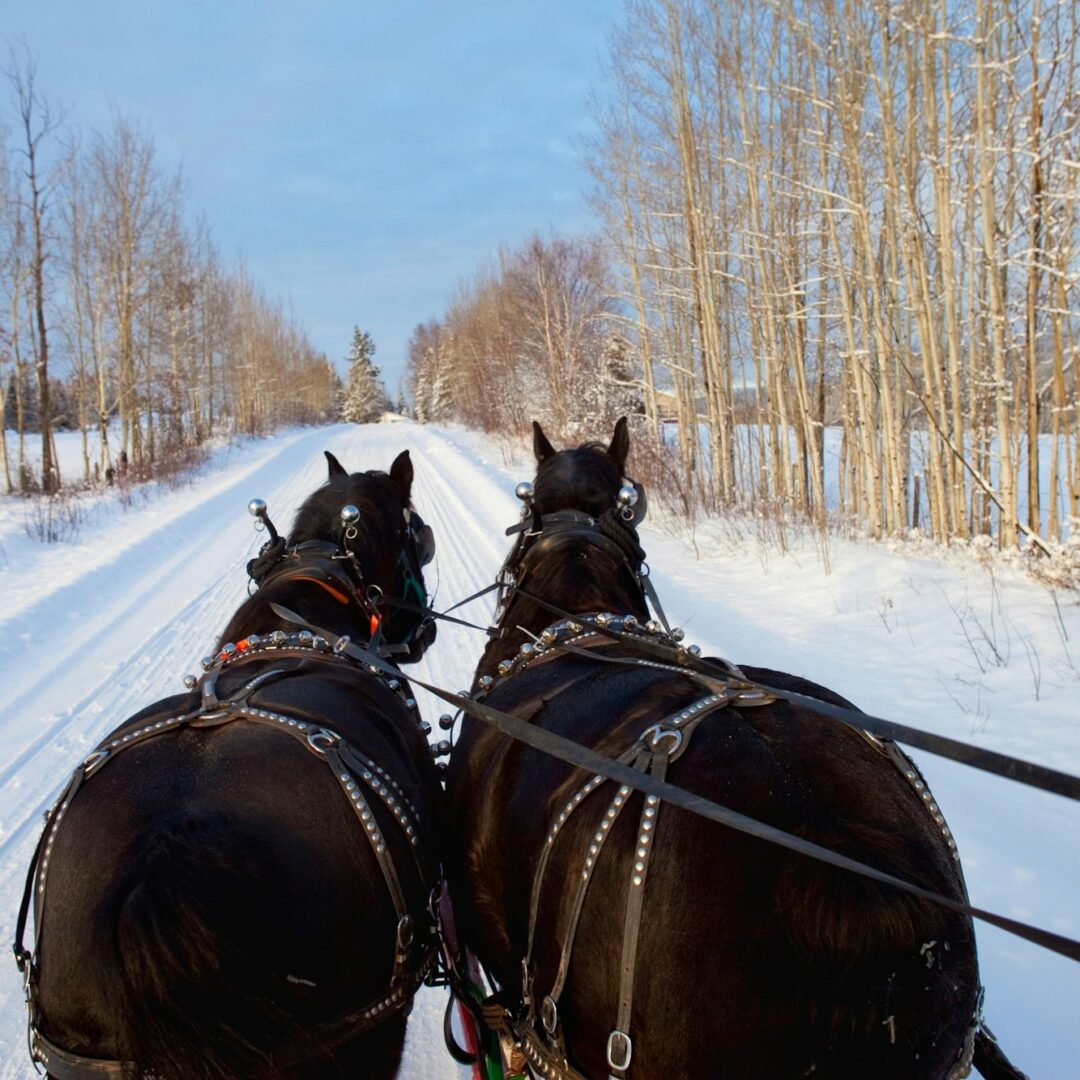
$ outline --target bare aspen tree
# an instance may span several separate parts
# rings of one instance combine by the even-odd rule
[[[14,195],[12,190],[7,148],[3,140],[4,130],[0,126],[0,295],[14,288],[16,259],[15,223],[17,218]],[[3,467],[5,493],[10,494],[14,489],[7,440],[7,413],[10,381],[14,376],[14,360],[13,356],[16,313],[4,311],[0,318],[0,461]]]
[[[11,376],[17,452],[16,456],[17,488],[24,495],[33,488],[26,452],[26,399],[28,366],[24,358],[22,329],[27,313],[25,306],[28,274],[27,234],[22,203],[17,197],[8,204],[8,247],[6,261],[8,296],[8,346],[12,368]]]
[[[145,452],[139,382],[139,336],[138,318],[149,299],[148,265],[153,236],[163,209],[157,186],[152,140],[124,118],[114,114],[111,130],[95,139],[90,151],[90,163],[101,198],[101,241],[116,359],[117,400],[120,424],[120,452],[134,464],[141,465]]]
[[[647,274],[642,261],[649,246],[640,217],[640,200],[634,198],[633,189],[641,186],[641,169],[637,141],[631,126],[623,120],[627,106],[623,102],[618,109],[609,109],[600,116],[601,137],[595,143],[588,165],[601,191],[591,200],[594,209],[605,224],[606,238],[616,257],[616,265],[624,267],[629,279],[628,287],[621,292],[633,312],[633,317],[623,320],[628,330],[634,333],[641,367],[643,399],[648,433],[657,442],[661,437],[651,328],[646,291]]]
[[[1002,501],[1006,507],[1014,508],[1016,504],[1014,467],[1011,449],[1014,396],[1007,363],[1006,349],[1007,335],[1005,301],[1000,271],[997,211],[995,203],[993,146],[991,140],[992,114],[996,104],[996,79],[992,72],[991,40],[994,30],[993,0],[976,0],[975,54],[977,79],[976,92],[976,118],[982,240],[989,297],[990,344],[993,368],[998,449],[997,453]],[[1014,524],[1003,514],[999,526],[999,535],[1002,543],[1015,543],[1017,538]]]
[[[32,307],[30,333],[37,390],[37,421],[41,437],[42,487],[48,494],[57,491],[60,485],[60,473],[53,443],[50,400],[49,349],[48,325],[46,317],[46,261],[48,257],[47,219],[50,207],[49,200],[56,181],[56,171],[47,169],[43,156],[43,147],[60,124],[36,88],[36,64],[28,55],[20,61],[12,49],[9,53],[10,65],[6,73],[13,92],[21,139],[17,152],[22,160],[21,198],[27,213],[30,242],[29,285]]]
[[[63,187],[62,213],[66,238],[65,259],[70,301],[68,337],[71,351],[76,393],[78,422],[82,453],[84,482],[91,481],[90,426],[90,392],[91,388],[90,367],[93,333],[88,331],[88,324],[92,324],[92,318],[86,310],[89,291],[86,283],[87,273],[88,231],[84,216],[86,210],[81,173],[76,158],[69,166]]]

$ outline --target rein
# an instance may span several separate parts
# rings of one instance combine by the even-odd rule
[[[904,880],[759,821],[668,782],[641,773],[611,757],[481,702],[487,688],[468,695],[454,693],[414,677],[411,682],[508,736],[570,764],[668,802],[723,825],[874,880],[989,923],[1080,963],[1080,941],[963,903]],[[396,670],[374,654],[339,638],[335,648],[384,672]],[[309,624],[302,617],[275,603],[275,613],[293,623],[323,635],[328,633]],[[758,693],[757,684],[745,683],[740,688]],[[684,668],[676,668],[679,673],[689,674]]]
[[[648,655],[686,671],[722,679],[734,675],[764,694],[810,708],[829,717],[866,730],[882,738],[902,743],[1004,778],[1075,801],[1080,801],[1080,778],[1058,770],[906,725],[899,722],[749,679],[731,662],[701,656],[698,645],[682,646],[683,630],[669,627],[663,636],[668,641],[654,640],[634,634],[633,645]],[[498,589],[499,597],[498,607],[504,613],[507,594],[519,595],[561,620],[573,620],[583,618],[537,596],[507,579],[508,559],[496,582],[478,591],[446,610],[451,611]],[[485,626],[401,601],[384,600],[386,604],[416,613],[425,612],[429,618],[465,626],[482,632],[493,638],[505,638],[506,628]],[[613,641],[626,640],[626,635],[608,624],[597,622],[592,629]],[[596,656],[596,660],[638,666],[641,662],[632,658],[612,658]],[[587,531],[575,535],[588,536]]]
[[[428,882],[432,860],[424,848],[418,812],[397,783],[380,765],[359,751],[332,728],[252,705],[248,699],[256,691],[294,672],[277,667],[260,673],[223,700],[217,697],[216,684],[222,670],[238,668],[255,658],[265,661],[300,659],[358,671],[356,663],[325,638],[306,631],[291,633],[276,631],[265,636],[251,635],[243,640],[243,650],[229,644],[210,661],[202,678],[188,686],[201,692],[200,706],[187,712],[148,722],[126,733],[116,732],[80,762],[48,816],[30,865],[17,920],[13,952],[24,981],[32,1056],[59,1080],[94,1080],[132,1076],[132,1063],[85,1057],[54,1044],[38,1030],[35,985],[45,890],[51,853],[60,824],[78,790],[121,752],[165,733],[186,727],[204,730],[240,720],[284,732],[328,765],[349,802],[375,856],[397,915],[393,971],[387,992],[283,1043],[270,1055],[276,1067],[286,1068],[323,1054],[408,1007],[418,986],[431,976],[437,960],[437,932],[433,913],[420,934],[408,912],[398,870],[371,806],[381,803],[409,848],[420,882]],[[415,715],[416,706],[398,670],[378,657],[382,672],[369,663],[360,670],[394,692]],[[24,941],[31,903],[35,912],[33,951],[26,949]]]
[[[904,743],[949,759],[1076,801],[1080,801],[1080,778],[1051,768],[978,747],[847,707],[834,705],[813,697],[748,679],[731,662],[702,657],[698,646],[683,647],[679,643],[683,632],[671,631],[672,643],[648,642],[635,636],[634,645],[686,670],[723,679],[734,674],[761,692],[806,707],[840,721],[863,728],[880,737]],[[561,619],[580,618],[516,586],[513,590]],[[625,640],[625,636],[609,625],[597,623],[596,631],[612,640]],[[619,663],[635,664],[634,659],[615,659]]]

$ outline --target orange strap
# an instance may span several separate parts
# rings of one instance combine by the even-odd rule
[[[312,582],[318,585],[326,591],[340,603],[345,604],[349,604],[349,597],[344,593],[318,578],[307,576],[296,576],[291,580]]]

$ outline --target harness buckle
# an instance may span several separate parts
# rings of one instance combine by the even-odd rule
[[[307,743],[314,752],[321,755],[340,742],[340,736],[336,733],[325,728],[317,728],[307,734]]]
[[[541,1020],[545,1029],[549,1035],[554,1035],[558,1026],[558,1011],[556,1002],[551,995],[546,995],[541,1004]]]
[[[666,728],[658,723],[647,729],[641,736],[642,742],[650,749],[658,753],[665,753],[669,756],[673,756],[683,743],[683,732],[678,729]],[[664,746],[665,740],[670,740],[670,745]]]
[[[108,748],[100,749],[94,751],[85,758],[83,762],[84,775],[89,775],[102,764],[108,758],[110,751]]]
[[[606,1057],[608,1066],[613,1070],[623,1072],[629,1067],[632,1056],[632,1040],[627,1033],[618,1029],[613,1029],[610,1034],[607,1043]]]
[[[526,1007],[530,1006],[532,1002],[531,981],[527,958],[521,959],[521,968],[522,1002]]]

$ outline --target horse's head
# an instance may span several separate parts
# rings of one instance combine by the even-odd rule
[[[622,417],[616,424],[610,444],[605,448],[602,443],[590,442],[575,448],[556,451],[537,422],[533,421],[533,447],[538,465],[532,499],[534,510],[541,515],[567,510],[575,510],[597,518],[610,508],[615,507],[623,483],[626,460],[629,452],[629,440],[626,417]]]
[[[436,625],[419,610],[428,604],[422,569],[434,555],[433,533],[411,506],[413,469],[408,450],[398,455],[388,473],[377,470],[351,473],[327,450],[328,480],[301,504],[288,539],[266,549],[248,568],[261,587],[253,602],[264,596],[264,585],[275,585],[274,595],[265,594],[266,601],[279,599],[278,591],[298,581],[315,598],[325,594],[343,606],[335,612],[334,625],[356,623],[346,631],[356,638],[366,638],[379,622],[381,643],[405,648],[393,655],[400,663],[418,660],[435,638]],[[253,614],[242,608],[233,623]]]
[[[538,423],[533,422],[534,450],[538,465],[534,484],[520,492],[526,499],[528,513],[519,527],[519,542],[510,556],[503,575],[518,587],[568,612],[621,611],[648,618],[640,578],[644,555],[637,542],[636,527],[644,512],[644,492],[623,476],[630,445],[625,417],[617,422],[609,445],[592,442],[557,452]],[[504,621],[516,626],[523,617],[529,623],[550,618],[550,611],[535,611],[526,619],[511,595],[503,613]]]

